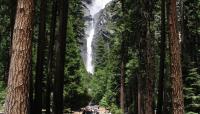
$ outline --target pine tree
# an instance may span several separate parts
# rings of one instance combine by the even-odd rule
[[[15,22],[16,10],[17,5],[17,1],[11,1],[13,0],[10,1],[11,3],[9,7],[10,11],[10,36],[9,43],[10,43],[8,47],[6,48],[9,50],[6,50],[10,52],[7,53],[7,58],[6,56],[7,59],[4,74],[4,80],[5,84],[7,84],[9,72],[9,69],[11,56],[12,49],[11,51],[12,45],[13,31]]]
[[[182,33],[182,55],[183,59],[182,61],[184,88],[184,97],[185,103],[184,101],[185,107],[186,114],[187,113],[198,113],[199,111],[199,107],[200,101],[198,96],[199,94],[199,81],[198,83],[199,78],[198,78],[200,73],[199,70],[199,45],[198,37],[199,35],[199,31],[197,31],[198,27],[197,28],[198,22],[197,22],[200,18],[200,17],[197,16],[199,11],[200,11],[198,7],[200,4],[200,2],[198,1],[185,1],[183,2],[182,17],[182,28],[183,26]]]
[[[142,22],[140,30],[141,31],[140,34],[139,51],[140,69],[140,78],[138,83],[141,83],[140,89],[142,89],[140,93],[144,95],[141,95],[140,113],[143,114],[153,114],[153,80],[155,76],[155,72],[154,55],[154,45],[153,47],[154,38],[152,34],[151,26],[152,12],[154,7],[153,4],[153,0],[147,0],[143,2],[142,1],[140,5],[142,6],[142,13],[140,14],[142,18]],[[141,81],[144,80],[146,81]]]
[[[56,57],[55,64],[56,64],[55,69],[54,87],[53,104],[53,108],[54,114],[62,114],[63,112],[63,97],[64,79],[64,71],[65,59],[66,41],[67,29],[68,11],[68,0],[60,0],[58,1],[59,9],[59,25],[58,30],[59,28],[59,34],[56,40],[56,50],[55,59]]]
[[[160,63],[159,80],[158,93],[159,91],[158,96],[158,114],[163,114],[163,107],[164,93],[163,95],[164,91],[164,87],[165,71],[165,62],[166,50],[165,52],[166,44],[166,32],[164,31],[166,31],[165,27],[166,29],[165,24],[166,26],[165,22],[166,23],[165,19],[166,21],[165,17],[166,19],[165,13],[166,15],[165,10],[166,5],[165,0],[162,0],[161,3],[161,36],[160,51]]]
[[[56,16],[57,12],[57,0],[53,0],[52,5],[51,19],[51,23],[50,27],[51,25],[50,36],[49,46],[48,53],[48,71],[47,82],[46,103],[46,114],[49,114],[50,112],[51,96],[52,88],[53,82],[52,84],[53,75],[54,59],[54,50],[55,38],[56,22],[57,14]]]
[[[18,3],[16,17],[14,29],[12,47],[12,54],[9,72],[9,76],[7,94],[5,108],[5,114],[28,114],[29,112],[28,108],[29,108],[28,102],[29,104],[29,79],[31,64],[30,66],[31,60],[31,49],[32,29],[33,11],[34,7],[33,4],[33,0],[18,0]]]
[[[39,29],[38,43],[37,48],[37,56],[36,71],[35,88],[35,94],[34,105],[34,109],[35,113],[40,114],[42,113],[42,93],[43,95],[42,90],[42,84],[44,76],[44,68],[45,48],[46,26],[46,2],[45,0],[41,0],[40,7],[40,15],[39,20],[40,18]]]
[[[170,0],[169,3],[169,12],[168,19],[169,33],[169,37],[170,55],[170,73],[171,79],[172,97],[172,114],[184,114],[184,109],[183,92],[182,74],[181,65],[181,48],[180,46],[178,32],[176,26],[177,28],[177,22],[176,5],[176,0]]]
[[[185,109],[187,113],[191,112],[196,113],[200,112],[200,95],[199,97],[200,91],[199,92],[200,88],[200,75],[199,75],[197,70],[199,69],[195,68],[192,68],[194,69],[189,70],[189,74],[188,75],[185,79],[185,86],[184,90],[185,98]]]

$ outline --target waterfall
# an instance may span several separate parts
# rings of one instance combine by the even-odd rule
[[[86,30],[87,38],[86,37],[87,41],[87,53],[86,68],[87,72],[91,73],[92,75],[94,72],[93,56],[92,44],[95,32],[95,15],[101,10],[105,8],[106,4],[107,4],[112,0],[93,0],[92,3],[93,4],[88,5],[88,6],[90,13],[92,20],[91,18],[90,25]]]

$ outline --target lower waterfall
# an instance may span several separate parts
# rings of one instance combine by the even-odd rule
[[[107,4],[112,0],[93,0],[91,4],[88,5],[88,6],[90,13],[91,17],[90,24],[86,30],[87,40],[87,52],[86,56],[87,54],[86,63],[86,68],[87,72],[93,74],[94,72],[93,56],[92,44],[95,32],[95,15],[101,10],[105,8],[106,4]]]

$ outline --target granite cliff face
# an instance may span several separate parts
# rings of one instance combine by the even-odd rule
[[[111,35],[114,34],[114,31],[112,27],[110,27],[116,23],[114,22],[116,22],[121,18],[119,12],[120,6],[121,4],[116,0],[117,1],[112,1],[111,3],[107,5],[105,9],[100,11],[96,16],[96,29],[95,36],[96,38],[101,37],[106,38],[104,39],[110,38]]]
[[[121,19],[120,10],[121,5],[119,1],[117,0],[113,0],[113,1],[106,5],[106,7],[94,16],[94,20],[95,31],[94,38],[92,42],[93,56],[94,60],[96,55],[95,53],[97,48],[97,44],[100,38],[103,38],[104,40],[108,40],[112,38],[112,36],[115,32],[115,28],[118,26],[115,26],[115,23]],[[92,0],[82,0],[83,4],[83,8],[85,25],[85,32],[86,30],[85,36],[83,39],[83,44],[81,47],[81,54],[85,64],[86,64],[87,44],[86,40],[87,36],[87,30],[88,26],[90,26],[92,18],[92,17],[90,14],[89,6],[92,2]],[[105,45],[110,45],[108,44],[107,44]]]
[[[95,34],[93,42],[93,48],[94,52],[93,57],[95,62],[98,58],[95,52],[97,51],[98,45],[97,47],[99,40],[103,39],[105,41],[105,45],[107,50],[104,51],[109,51],[110,43],[109,41],[111,40],[116,32],[116,28],[118,28],[118,25],[116,23],[122,18],[121,9],[120,11],[121,4],[118,0],[114,0],[105,7],[105,9],[100,11],[96,16],[96,25]]]

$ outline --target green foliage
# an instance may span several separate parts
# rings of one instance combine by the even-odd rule
[[[197,23],[200,18],[199,13],[200,15],[200,8],[199,10],[200,2],[199,0],[193,1],[186,0],[184,3],[184,11],[185,15],[184,22],[184,36],[183,49],[183,70],[184,88],[185,108],[187,114],[195,114],[200,112],[200,70],[198,58],[200,57],[199,48],[200,50],[199,43],[199,37],[198,37],[200,34],[199,28],[200,29]]]
[[[5,70],[7,63],[8,59],[10,58],[8,58],[10,43],[10,27],[9,29],[10,25],[10,14],[9,5],[8,1],[4,0],[0,0],[0,16],[1,14],[0,19],[0,77],[1,75],[0,79],[2,82],[3,78],[4,74],[5,76]]]
[[[5,86],[4,78],[7,72],[8,72],[6,68],[7,65],[9,60],[8,59],[10,43],[10,14],[9,5],[9,1],[4,0],[0,0],[0,111],[4,109],[3,108],[5,100],[6,93]]]
[[[200,76],[197,71],[198,69],[196,68],[192,68],[194,69],[189,70],[189,75],[186,77],[185,82],[186,82],[185,85],[184,89],[185,99],[185,108],[187,112],[196,112],[196,113],[200,112]]]
[[[66,54],[65,58],[66,62],[65,67],[65,79],[64,83],[65,83],[64,89],[64,93],[65,107],[73,110],[77,110],[87,105],[91,98],[89,94],[88,93],[87,86],[85,82],[85,79],[86,81],[88,76],[87,74],[84,67],[83,62],[80,55],[80,51],[79,47],[80,47],[78,40],[82,38],[82,36],[80,36],[80,32],[82,32],[84,25],[83,21],[81,17],[82,17],[81,7],[81,2],[77,1],[71,1],[70,6],[70,10],[68,18],[67,36],[66,45]]]
[[[0,84],[0,111],[4,109],[3,108],[5,100],[6,94],[5,87],[2,87],[3,83],[2,85],[2,81]]]
[[[112,104],[110,110],[112,114],[123,114],[121,110],[122,109],[120,109],[114,104]]]

